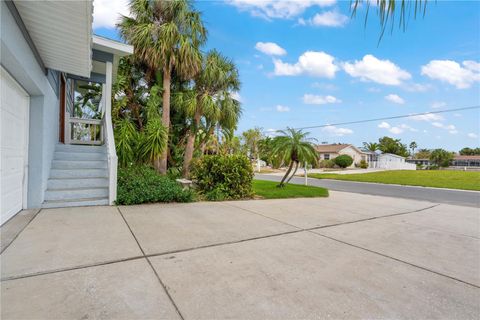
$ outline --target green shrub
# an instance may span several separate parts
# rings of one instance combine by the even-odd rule
[[[192,178],[196,181],[199,191],[203,193],[207,200],[216,200],[239,199],[252,197],[253,193],[252,185],[253,175],[253,169],[247,157],[243,155],[207,155],[197,160],[192,166]]]
[[[161,202],[190,202],[194,200],[194,192],[191,190],[183,190],[182,187],[169,177],[161,175],[151,167],[147,165],[132,165],[118,169],[117,190],[117,204],[128,205],[135,204]]]
[[[332,160],[321,160],[319,163],[319,167],[322,168],[333,168],[335,166],[335,162]]]
[[[345,168],[351,166],[353,162],[353,158],[348,155],[340,155],[334,159],[335,164],[342,168]]]
[[[365,169],[369,168],[368,167],[368,163],[364,160],[361,160],[360,163],[360,168]]]

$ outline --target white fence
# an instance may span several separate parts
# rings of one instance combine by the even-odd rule
[[[388,161],[383,161],[379,160],[381,161],[373,161],[369,162],[369,166],[370,168],[374,168],[392,170],[416,170],[416,165],[414,164],[404,162]]]

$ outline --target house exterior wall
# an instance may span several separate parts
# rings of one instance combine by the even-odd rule
[[[331,160],[339,156],[340,155],[348,155],[353,158],[354,161],[350,167],[351,168],[355,167],[355,164],[359,164],[361,160],[365,160],[366,161],[368,160],[366,154],[361,153],[359,152],[354,148],[350,146],[349,146],[337,152],[319,152],[319,161],[326,160],[324,156],[329,155],[329,159]]]
[[[1,56],[0,63],[25,90],[30,96],[29,136],[28,157],[28,175],[27,208],[39,207],[43,201],[55,147],[58,141],[59,111],[58,88],[54,87],[59,83],[54,79],[59,75],[51,70],[48,76],[38,63],[32,51],[15,20],[4,1],[1,1]]]

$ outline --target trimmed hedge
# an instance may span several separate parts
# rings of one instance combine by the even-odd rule
[[[353,161],[353,158],[348,155],[338,155],[334,160],[335,164],[342,168],[346,168],[352,165]]]
[[[204,195],[207,200],[216,201],[235,199],[249,198],[253,196],[252,180],[254,175],[252,166],[248,158],[243,155],[207,155],[195,161],[192,167],[192,178],[196,180],[196,184],[200,192]]]
[[[117,199],[116,203],[122,205],[128,205],[145,203],[166,202],[193,202],[195,194],[192,190],[185,190],[173,180],[166,176],[161,175],[153,168],[147,165],[131,165],[126,167],[121,167],[118,169],[117,188]]]

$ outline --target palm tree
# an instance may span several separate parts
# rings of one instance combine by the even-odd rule
[[[196,135],[198,131],[202,117],[205,117],[207,122],[211,125],[208,138],[210,138],[215,128],[234,129],[238,122],[241,111],[239,102],[233,98],[231,92],[237,92],[240,88],[240,84],[238,71],[234,63],[230,60],[222,55],[217,50],[212,50],[206,54],[203,60],[201,69],[195,78],[195,83],[193,89],[175,94],[176,104],[180,106],[192,120],[191,125],[186,135],[187,139],[183,165],[183,176],[188,178],[190,170],[190,165],[193,155]]]
[[[383,36],[389,22],[391,23],[392,31],[396,13],[398,15],[399,27],[405,30],[407,20],[410,16],[410,14],[413,11],[415,19],[419,13],[423,16],[425,16],[427,4],[428,0],[353,0],[351,7],[352,17],[355,17],[358,10],[362,4],[366,4],[365,23],[366,26],[371,5],[374,3],[377,9],[377,11],[381,28],[381,32],[379,42]]]
[[[168,135],[170,123],[170,92],[172,72],[184,79],[191,79],[197,74],[201,67],[201,54],[199,48],[206,40],[206,31],[199,12],[194,10],[189,0],[132,0],[130,4],[131,17],[123,16],[118,26],[122,37],[135,47],[134,54],[149,67],[149,74],[155,74],[158,69],[162,70],[163,91],[162,100],[162,123],[166,130]],[[162,153],[160,160],[156,165],[156,169],[164,175],[167,170],[168,145]]]
[[[295,174],[298,168],[300,162],[315,163],[318,161],[318,156],[313,143],[314,139],[308,138],[309,132],[304,132],[301,130],[296,130],[292,128],[288,128],[284,131],[279,131],[282,135],[274,138],[274,144],[273,153],[282,158],[285,163],[289,163],[289,167],[286,173],[277,187],[284,187],[287,178],[292,170],[294,163],[295,165],[295,169],[291,177],[286,182],[287,184]]]
[[[411,156],[413,157],[415,149],[418,147],[417,143],[414,141],[412,141],[409,146],[409,147],[411,150]]]
[[[363,142],[363,145],[366,150],[374,152],[380,149],[378,148],[380,147],[378,143],[373,143],[375,142],[371,143]]]
[[[244,143],[247,147],[247,149],[249,153],[249,157],[258,161],[259,157],[259,145],[262,138],[262,133],[260,128],[256,127],[257,128],[247,130],[242,133],[242,136]]]

